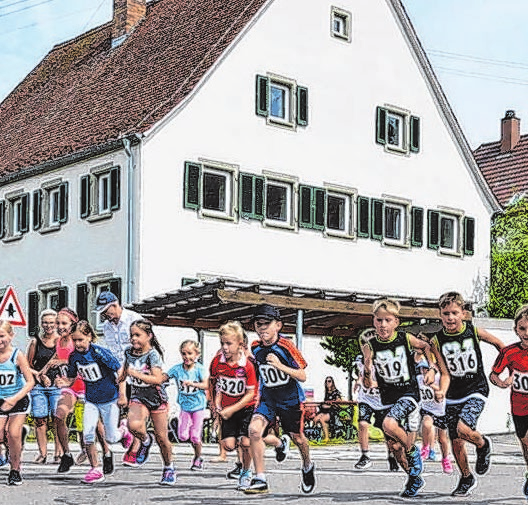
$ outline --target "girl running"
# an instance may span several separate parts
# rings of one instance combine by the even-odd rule
[[[107,442],[113,444],[121,441],[124,447],[128,447],[132,440],[132,436],[124,426],[118,427],[120,411],[117,402],[119,390],[116,380],[116,374],[120,368],[120,363],[109,350],[92,343],[96,340],[95,332],[87,321],[79,321],[71,338],[76,348],[69,356],[65,377],[57,379],[57,383],[63,387],[69,387],[78,375],[83,379],[85,386],[86,398],[83,421],[84,433],[84,441],[91,468],[84,478],[82,482],[90,484],[104,480],[105,476],[98,463],[97,453],[95,443],[96,433],[99,417],[102,419]]]
[[[34,385],[34,380],[27,359],[23,353],[12,345],[14,334],[13,328],[9,322],[0,319],[0,442],[5,443],[4,437],[7,433],[7,444],[9,451],[9,460],[11,469],[7,481],[7,485],[20,485],[22,481],[20,470],[22,446],[22,429],[29,407],[29,398],[28,394]]]
[[[251,361],[245,355],[245,337],[243,328],[238,321],[230,321],[219,328],[222,353],[216,355],[211,364],[211,381],[216,384],[215,406],[221,423],[222,444],[226,451],[233,451],[239,445],[241,452],[241,461],[242,465],[238,488],[243,491],[250,485],[252,476],[251,471],[251,458],[249,450],[250,445],[248,430],[256,401],[257,381],[255,369]]]
[[[172,446],[168,437],[168,398],[163,384],[164,378],[162,367],[163,351],[153,331],[151,322],[144,320],[137,320],[130,327],[130,336],[131,346],[125,350],[125,360],[119,380],[121,384],[121,389],[118,402],[120,407],[125,407],[127,402],[125,392],[125,378],[130,377],[131,392],[128,415],[128,427],[132,434],[142,442],[135,456],[135,466],[140,466],[147,462],[153,440],[146,428],[148,417],[152,419],[156,441],[160,449],[164,465],[162,477],[159,483],[163,485],[175,485],[176,477],[172,457]]]
[[[180,345],[180,352],[184,363],[173,366],[166,375],[166,380],[174,379],[178,388],[178,396],[177,400],[181,408],[178,429],[178,437],[180,441],[190,441],[193,446],[195,455],[190,470],[198,471],[203,469],[202,448],[202,434],[207,402],[205,391],[208,387],[208,380],[204,366],[197,361],[201,353],[198,342],[187,340]]]
[[[55,418],[59,399],[62,391],[53,383],[57,375],[56,369],[49,370],[47,375],[40,372],[54,356],[57,342],[59,338],[56,328],[56,319],[57,313],[51,309],[45,309],[40,316],[42,334],[31,340],[28,347],[27,354],[28,361],[36,383],[30,393],[31,397],[31,412],[35,422],[35,429],[39,453],[34,462],[38,464],[45,464],[47,460],[47,437],[48,419],[50,415]],[[56,435],[55,420],[53,418],[53,428],[55,443],[55,461],[59,462],[63,450]]]

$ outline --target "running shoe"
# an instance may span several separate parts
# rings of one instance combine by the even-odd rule
[[[102,471],[98,468],[91,468],[85,476],[82,481],[83,483],[88,484],[92,484],[106,480],[105,479],[105,477]]]
[[[423,460],[424,460],[428,459],[430,452],[430,447],[427,445],[423,445],[425,446],[422,446],[420,454],[422,459]]]
[[[41,454],[38,454],[35,459],[34,462],[36,464],[46,464],[47,458],[48,457]]]
[[[269,489],[266,480],[252,478],[249,486],[242,491],[246,494],[261,494],[268,493]]]
[[[280,446],[275,448],[276,457],[276,461],[279,462],[283,462],[286,458],[289,452],[290,448],[290,438],[287,434],[283,434],[281,438],[281,442],[282,442]]]
[[[128,429],[126,422],[124,419],[121,423],[119,428],[122,434],[122,437],[120,442],[123,448],[128,449],[131,445],[134,439],[134,437],[130,431]]]
[[[176,481],[176,474],[174,468],[165,467],[163,471],[162,477],[159,483],[161,485],[166,485],[171,486],[175,485]]]
[[[113,475],[114,471],[114,456],[112,452],[109,452],[109,454],[103,456],[103,473],[106,477],[107,476]]]
[[[444,473],[447,474],[452,474],[454,470],[452,463],[449,457],[447,457],[442,459],[442,468]]]
[[[0,467],[5,466],[8,462],[8,458],[7,454],[1,454],[0,457]]]
[[[475,470],[478,475],[485,475],[489,471],[491,460],[491,451],[492,449],[491,444],[491,440],[487,437],[483,437],[485,442],[484,447],[476,449],[476,453],[477,457],[476,461]]]
[[[370,458],[365,454],[362,454],[360,458],[354,466],[355,468],[359,470],[363,470],[371,467],[372,466],[372,462]]]
[[[124,455],[122,461],[123,465],[131,467],[137,467],[136,460],[136,454],[138,453],[128,450]]]
[[[308,494],[313,492],[315,487],[315,474],[314,476],[315,466],[313,462],[310,468],[306,471],[302,468],[302,478],[300,486],[303,493]]]
[[[57,472],[60,473],[68,473],[73,465],[74,465],[74,461],[72,455],[70,454],[63,454],[61,458],[60,464],[58,469]]]
[[[523,493],[528,500],[528,472],[526,472],[525,475],[525,482],[523,488]]]
[[[152,437],[148,432],[147,436],[150,442],[147,446],[144,442],[141,443],[136,455],[136,466],[140,466],[144,464],[148,461],[149,457],[150,450],[152,446],[153,442]]]
[[[11,470],[8,476],[7,483],[9,486],[13,485],[17,486],[22,484],[22,479],[19,471],[15,470]]]
[[[423,465],[419,450],[414,444],[406,454],[409,468],[408,470],[408,474],[413,477],[420,475],[423,469]]]
[[[430,449],[427,459],[427,460],[432,461],[436,461],[436,453],[434,449]]]
[[[199,471],[203,470],[203,459],[200,457],[196,457],[195,459],[194,457],[190,470],[195,471]]]
[[[475,477],[471,474],[466,477],[462,476],[460,479],[458,484],[455,490],[451,494],[451,496],[468,496],[475,487],[476,487],[477,483]]]
[[[229,479],[239,479],[242,469],[242,463],[238,462],[236,462],[234,467],[231,471],[227,472],[226,477]]]
[[[395,472],[399,471],[399,467],[398,463],[396,459],[393,455],[389,455],[388,459],[389,467],[389,468],[391,472]]]
[[[85,450],[82,450],[77,456],[75,460],[75,464],[78,465],[82,465],[87,459],[87,454]]]
[[[246,469],[248,470],[242,470],[241,474],[239,478],[237,489],[243,491],[249,487],[251,483],[252,479],[252,473],[250,469]]]
[[[407,482],[405,488],[399,496],[406,498],[410,498],[415,497],[420,489],[424,487],[425,483],[423,479],[419,476],[411,476],[410,474]]]

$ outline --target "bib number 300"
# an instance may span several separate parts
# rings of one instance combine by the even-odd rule
[[[259,366],[259,370],[262,381],[266,387],[276,387],[286,385],[289,381],[289,376],[284,372],[279,370],[273,366],[264,364]]]

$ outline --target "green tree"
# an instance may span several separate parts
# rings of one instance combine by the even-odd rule
[[[508,206],[502,213],[497,215],[492,223],[491,232],[491,272],[488,311],[491,317],[504,318],[513,318],[516,311],[522,304],[528,303],[528,200],[523,197]]]

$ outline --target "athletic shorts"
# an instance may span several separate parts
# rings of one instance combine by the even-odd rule
[[[12,409],[6,412],[2,411],[1,409],[5,399],[0,399],[0,417],[7,417],[11,415],[20,414],[27,414],[29,411],[29,407],[30,401],[28,395],[27,395],[17,402]]]
[[[528,415],[524,416],[512,415],[513,423],[514,423],[515,429],[516,434],[519,439],[522,439],[526,437],[528,430]]]
[[[374,421],[373,426],[381,430],[382,426],[383,420],[387,412],[387,409],[379,410],[375,410],[369,405],[365,403],[359,403],[358,408],[359,411],[358,416],[358,422],[364,421],[370,424],[373,416],[374,416]]]
[[[220,418],[221,426],[221,439],[245,437],[248,437],[248,430],[251,419],[253,415],[254,405],[249,407],[246,407],[236,412],[227,420]]]
[[[303,411],[301,405],[299,404],[291,406],[280,406],[261,401],[257,407],[255,408],[254,415],[259,415],[265,418],[270,423],[274,422],[276,417],[278,416],[283,432],[296,434],[301,433],[303,422]]]
[[[453,404],[448,404],[446,407],[446,415],[450,439],[458,438],[458,432],[457,428],[459,420],[465,423],[470,429],[475,430],[477,425],[478,420],[485,406],[485,402],[482,398],[472,397],[464,402]]]
[[[425,410],[421,409],[420,414],[422,418],[425,416],[430,416],[433,420],[433,425],[438,428],[443,430],[447,429],[448,425],[447,424],[447,417],[446,415],[442,416],[438,416],[429,412]]]
[[[413,399],[408,397],[404,397],[399,399],[396,403],[389,408],[385,417],[389,417],[395,419],[405,430],[413,431],[417,412],[419,417],[419,410],[417,402]]]

